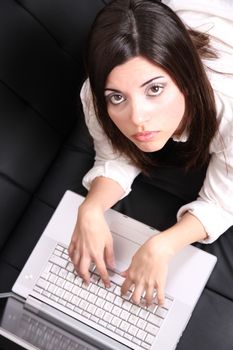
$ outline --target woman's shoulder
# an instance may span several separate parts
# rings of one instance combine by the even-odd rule
[[[229,96],[222,92],[218,90],[214,90],[215,100],[217,112],[218,127],[218,131],[215,136],[211,144],[210,152],[218,153],[227,149],[232,148],[233,140],[233,96]]]

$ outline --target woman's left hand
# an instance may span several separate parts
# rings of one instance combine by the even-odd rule
[[[165,286],[168,270],[168,265],[169,261],[174,254],[172,247],[170,247],[162,232],[146,241],[139,249],[133,257],[129,268],[121,274],[125,279],[121,289],[123,295],[134,286],[134,290],[131,299],[134,303],[139,304],[142,295],[145,293],[146,304],[149,305],[153,302],[155,288],[156,290],[156,295],[159,306],[164,303],[164,294]]]

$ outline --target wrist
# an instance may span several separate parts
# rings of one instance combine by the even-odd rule
[[[85,200],[84,200],[82,204],[79,206],[78,213],[78,219],[83,221],[83,220],[87,222],[91,221],[96,217],[98,217],[104,214],[104,211],[99,204],[91,201]]]
[[[171,239],[162,233],[156,235],[150,239],[152,242],[152,249],[154,254],[162,256],[169,260],[171,258],[175,255],[176,252],[172,243],[174,243],[170,240]]]

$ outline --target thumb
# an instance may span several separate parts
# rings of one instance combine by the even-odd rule
[[[120,273],[120,275],[123,277],[127,277],[128,269],[125,270]]]

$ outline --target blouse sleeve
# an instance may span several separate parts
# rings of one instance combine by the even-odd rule
[[[131,190],[131,186],[134,179],[141,171],[131,163],[129,159],[121,155],[114,151],[112,146],[99,123],[96,117],[94,109],[92,95],[89,82],[87,79],[82,86],[80,97],[82,102],[85,119],[86,124],[93,139],[95,151],[96,152],[94,165],[83,178],[83,185],[89,190],[92,181],[97,177],[101,176],[110,178],[120,184],[124,191],[125,192],[123,197],[127,195]]]
[[[200,242],[209,244],[215,240],[231,226],[233,225],[233,207],[232,203],[233,197],[233,98],[219,94],[218,93],[217,105],[220,121],[218,134],[215,137],[210,148],[211,157],[206,176],[203,186],[196,201],[194,201],[180,208],[177,215],[178,221],[186,211],[188,211],[197,217],[201,222],[203,224],[208,235],[208,238]]]

